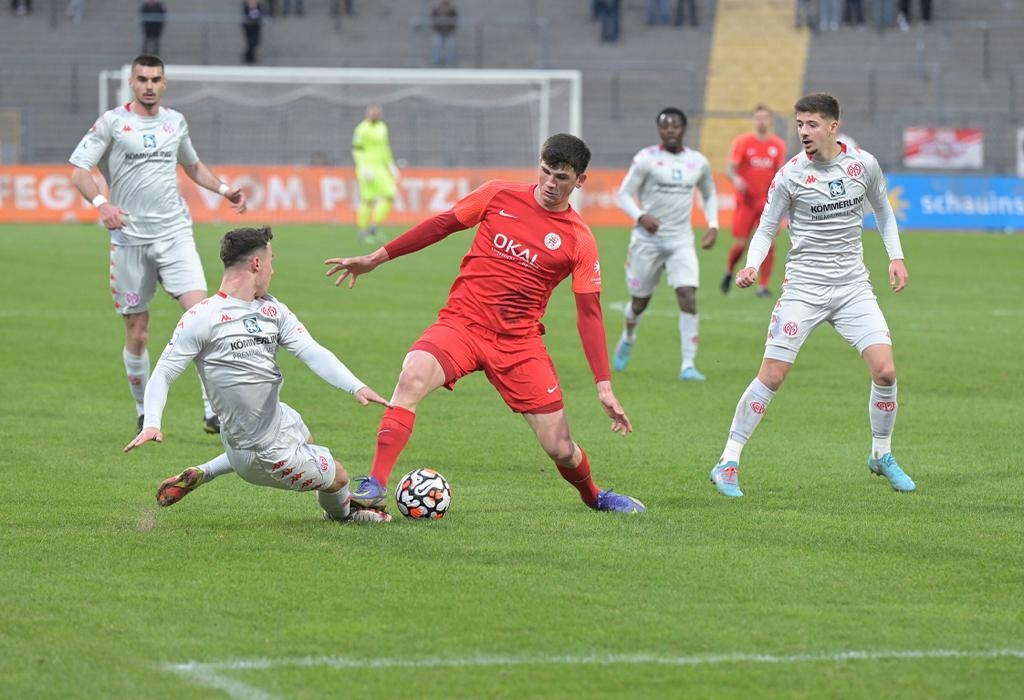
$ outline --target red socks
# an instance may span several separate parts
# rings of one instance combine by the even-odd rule
[[[376,450],[373,461],[371,476],[381,484],[386,486],[397,459],[409,440],[413,429],[416,414],[402,407],[394,406],[385,409],[378,429]]]
[[[731,273],[735,271],[736,267],[746,248],[746,242],[742,240],[733,244],[729,251],[726,269]]]
[[[597,500],[599,491],[592,479],[590,466],[586,453],[581,449],[582,460],[579,465],[574,469],[560,466],[556,464],[558,470],[562,477],[576,488],[579,492],[582,500],[588,505],[592,506]]]

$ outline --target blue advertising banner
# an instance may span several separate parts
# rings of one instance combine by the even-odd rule
[[[887,177],[889,198],[901,229],[993,229],[1003,231],[1024,231],[1024,179],[1013,177],[979,176],[938,176],[893,174]],[[866,225],[875,227],[875,218],[873,213],[866,218]]]

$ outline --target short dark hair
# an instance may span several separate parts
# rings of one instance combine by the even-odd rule
[[[150,54],[143,54],[136,57],[133,61],[131,66],[132,72],[136,66],[154,67],[158,67],[163,71],[165,67],[164,62],[157,56]]]
[[[584,142],[579,138],[571,134],[561,133],[549,137],[543,144],[540,156],[542,161],[551,167],[556,168],[568,167],[572,168],[577,176],[582,175],[588,166],[591,158],[591,152]]]
[[[794,106],[794,112],[799,113],[816,113],[828,119],[838,121],[840,117],[840,107],[836,98],[829,94],[825,93],[813,93],[799,99]]]
[[[668,107],[661,110],[656,117],[656,124],[659,125],[663,117],[677,117],[681,122],[681,124],[684,129],[687,125],[687,118],[684,112],[680,109],[676,107]]]
[[[226,269],[234,266],[251,258],[253,253],[259,249],[266,248],[273,236],[270,226],[261,227],[245,227],[232,230],[225,234],[221,242],[220,257]]]
[[[757,105],[754,109],[752,113],[756,114],[757,112],[764,111],[770,113],[768,114],[773,114],[773,111],[769,107],[762,103]]]

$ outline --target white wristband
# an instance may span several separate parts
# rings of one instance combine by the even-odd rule
[[[219,186],[218,191],[221,196],[225,196],[231,191],[231,187],[225,183],[221,183]]]
[[[101,194],[99,194],[91,200],[92,205],[97,209],[108,202],[107,198]]]

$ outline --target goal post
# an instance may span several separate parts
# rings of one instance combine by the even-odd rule
[[[396,159],[423,166],[533,166],[543,141],[554,132],[581,133],[581,74],[575,70],[512,70],[211,66],[170,64],[165,68],[169,87],[163,103],[186,114],[199,152],[218,162],[303,164],[324,158],[332,164],[349,161],[352,131],[369,104],[380,104],[383,110]],[[118,70],[101,72],[99,79],[100,112],[133,99],[127,83],[132,68],[126,64]]]

